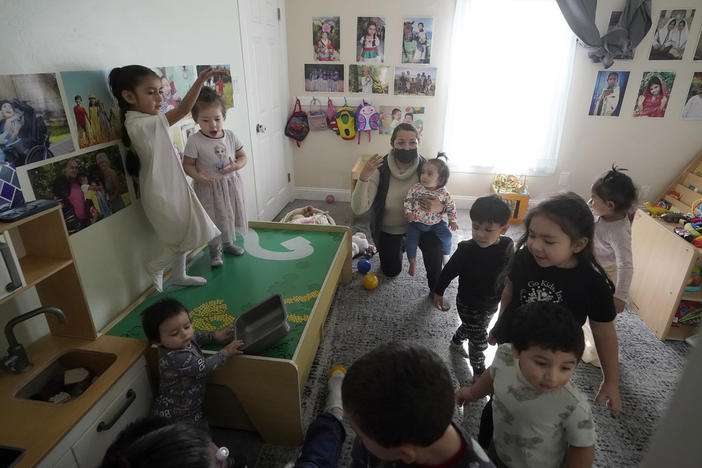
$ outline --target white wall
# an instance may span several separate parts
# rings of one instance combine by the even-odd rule
[[[587,115],[597,73],[603,66],[589,62],[585,49],[577,47],[557,169],[553,176],[528,178],[531,194],[538,198],[566,188],[587,196],[591,182],[614,162],[629,169],[631,177],[641,186],[649,186],[652,197],[663,190],[702,148],[702,121],[681,121],[680,115],[694,71],[702,71],[702,62],[693,63],[691,57],[702,23],[702,19],[694,18],[689,42],[683,61],[648,61],[654,27],[644,39],[632,61],[616,61],[611,70],[629,70],[631,74],[620,117],[598,118]],[[288,0],[287,23],[291,96],[304,95],[303,64],[312,63],[311,24],[312,16],[341,15],[341,63],[354,64],[356,16],[386,16],[386,64],[399,65],[402,17],[426,15],[436,18],[431,66],[438,66],[437,97],[371,96],[378,105],[393,103],[426,105],[427,122],[421,144],[421,153],[431,156],[441,149],[447,94],[446,76],[449,47],[462,47],[458,44],[449,44],[455,0],[402,0],[339,2],[319,0]],[[349,170],[360,154],[389,151],[389,137],[374,135],[371,145],[362,138],[360,143],[343,141],[331,132],[311,132],[299,148],[294,149],[295,175],[299,193],[307,195],[334,193],[349,189]],[[643,71],[675,71],[677,75],[665,119],[632,118],[633,109]],[[487,193],[492,174],[453,173],[447,188],[455,195],[471,197]],[[655,24],[662,9],[697,8],[697,17],[702,13],[699,0],[654,0],[652,14]],[[597,23],[601,32],[605,33],[611,10],[623,10],[624,0],[601,0],[598,4]],[[520,77],[514,85],[522,100],[530,101],[540,92],[538,80]],[[561,172],[570,173],[568,187],[558,186],[558,177]]]
[[[250,139],[247,103],[245,99],[237,1],[233,0],[213,0],[202,6],[164,0],[132,0],[110,1],[72,0],[68,2],[51,2],[43,0],[4,0],[0,17],[0,41],[3,45],[3,57],[0,63],[0,74],[13,74],[108,69],[133,63],[155,66],[216,63],[231,64],[232,77],[239,81],[240,95],[235,97],[235,108],[229,111],[226,126],[234,130],[250,149]],[[69,238],[97,329],[104,327],[150,285],[142,265],[161,247],[138,202]],[[0,306],[0,326],[15,315],[40,305],[33,291]],[[17,327],[19,338],[24,344],[49,332],[44,319],[36,318]],[[249,213],[256,214],[252,162],[243,171]]]

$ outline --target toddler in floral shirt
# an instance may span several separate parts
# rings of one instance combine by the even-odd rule
[[[452,231],[458,230],[455,204],[445,186],[449,177],[449,170],[445,160],[446,156],[440,152],[437,158],[429,160],[423,165],[419,183],[412,186],[408,192],[403,205],[405,214],[409,222],[406,235],[406,250],[409,263],[409,275],[414,277],[416,270],[416,251],[421,234],[430,231],[441,241],[445,264],[448,260],[451,250]],[[448,224],[443,218],[443,214],[436,214],[422,209],[419,202],[423,198],[433,198],[439,199],[445,207],[445,212],[448,218]]]

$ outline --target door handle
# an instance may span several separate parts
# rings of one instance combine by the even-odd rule
[[[263,133],[266,131],[266,127],[265,126],[261,124],[257,124],[256,127],[256,133]]]
[[[108,422],[102,421],[98,424],[97,428],[97,432],[101,432],[109,430],[117,421],[121,417],[131,404],[135,401],[136,397],[136,392],[130,388],[126,393],[126,397],[127,401]]]

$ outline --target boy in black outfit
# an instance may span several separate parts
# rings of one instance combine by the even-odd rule
[[[475,380],[485,371],[485,360],[484,351],[487,347],[487,328],[493,315],[496,311],[504,285],[504,272],[514,252],[513,240],[505,236],[511,212],[509,205],[495,194],[478,198],[471,207],[470,214],[472,225],[472,239],[458,243],[457,249],[443,269],[434,289],[434,306],[443,311],[444,304],[443,293],[455,276],[459,276],[459,284],[456,302],[458,313],[462,323],[456,331],[451,341],[450,349],[469,358]],[[469,340],[468,353],[462,348],[465,340]]]

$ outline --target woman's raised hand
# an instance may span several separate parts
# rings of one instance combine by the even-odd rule
[[[364,166],[359,175],[359,181],[366,182],[378,168],[382,165],[383,157],[376,153],[371,158],[367,160]]]

